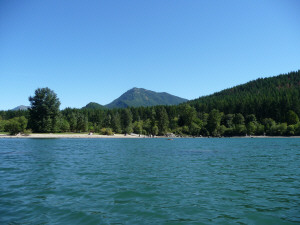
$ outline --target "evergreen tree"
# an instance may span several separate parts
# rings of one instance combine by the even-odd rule
[[[142,134],[143,129],[142,124],[142,122],[140,121],[135,121],[133,124],[133,132],[137,134]]]
[[[122,129],[125,134],[128,134],[132,132],[132,114],[130,110],[126,108],[127,109],[123,109],[122,112],[121,117]]]
[[[154,108],[151,109],[150,120],[150,126],[149,133],[153,135],[157,135],[158,134],[158,130],[156,118],[156,112]]]
[[[77,118],[75,114],[76,113],[71,113],[68,118],[68,119],[70,126],[70,130],[74,132],[78,131],[77,130]]]
[[[111,127],[112,125],[112,118],[111,114],[107,114],[104,120],[103,126],[106,127]]]
[[[112,115],[112,120],[111,124],[113,131],[117,133],[121,133],[122,132],[121,121],[119,113],[118,112]]]
[[[88,131],[88,120],[87,115],[86,117],[83,113],[79,113],[77,116],[77,124],[76,131],[80,132],[84,132]]]
[[[180,106],[179,112],[180,110],[179,125],[182,126],[186,126],[190,127],[195,119],[197,115],[195,108],[190,106],[191,105],[186,104],[182,106]]]
[[[39,132],[43,133],[48,132],[54,132],[58,130],[58,122],[60,101],[59,100],[54,92],[48,88],[38,88],[35,92],[35,96],[31,97],[30,95],[29,100],[31,104],[31,108],[29,109],[30,127],[32,128],[33,132]]]
[[[158,126],[159,134],[163,135],[166,134],[167,130],[168,130],[169,120],[168,115],[165,108],[161,106],[162,107],[156,108],[158,109],[157,112],[157,119],[158,123],[157,124]]]

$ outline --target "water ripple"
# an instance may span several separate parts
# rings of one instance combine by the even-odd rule
[[[175,139],[171,143],[161,139],[53,139],[49,140],[21,139],[0,139],[0,224],[300,224],[300,215],[300,145],[298,139],[229,139]]]

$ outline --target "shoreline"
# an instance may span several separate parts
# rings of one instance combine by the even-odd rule
[[[72,134],[58,134],[46,133],[44,134],[40,134],[20,135],[16,135],[0,134],[0,139],[3,138],[20,138],[24,139],[29,138],[35,139],[60,138],[68,138],[87,139],[116,138],[136,139],[139,138],[152,138],[152,137],[141,135],[140,136],[135,134],[127,135],[121,134],[107,135],[91,134],[93,135],[76,133]],[[219,137],[222,138],[300,138],[300,136],[233,136],[231,137]],[[165,138],[169,139],[186,138],[220,138],[218,137],[174,137],[158,136],[153,137],[156,138]]]
[[[46,133],[44,134],[39,134],[21,135],[14,135],[0,134],[0,138],[31,138],[36,139],[41,138],[95,138],[93,139],[100,138],[144,138],[144,136],[132,135],[127,135],[125,136],[124,134],[106,135],[101,135],[95,134],[91,135],[87,134],[75,134],[77,133],[71,134],[56,134]]]

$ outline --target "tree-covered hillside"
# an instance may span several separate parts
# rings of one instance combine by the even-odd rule
[[[82,108],[85,109],[104,109],[105,107],[104,106],[99,104],[95,102],[91,102],[89,103],[84,107]]]
[[[106,106],[108,108],[120,108],[135,107],[146,106],[165,105],[177,105],[181,103],[186,102],[187,100],[164,92],[160,93],[159,93],[141,88],[132,88],[126,92],[118,98]]]
[[[255,114],[258,119],[266,118],[269,117],[281,122],[286,121],[286,114],[288,110],[293,110],[296,114],[300,115],[300,69],[299,71],[268,78],[262,78],[231,88],[215,93],[211,95],[202,97],[188,102],[191,106],[195,107],[197,111],[204,112],[209,112],[214,109],[217,109],[225,114],[240,113],[244,115]]]

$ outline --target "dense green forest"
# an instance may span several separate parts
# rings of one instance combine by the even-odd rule
[[[0,111],[0,130],[14,134],[20,132],[86,132],[91,131],[103,134],[124,133],[133,133],[151,135],[165,135],[170,132],[179,135],[204,136],[233,136],[256,135],[300,135],[300,124],[299,120],[300,110],[300,71],[269,78],[258,79],[217,93],[177,105],[107,109],[97,108],[84,108],[80,109],[70,108],[59,111],[60,102],[55,93],[48,88],[36,90],[34,97],[30,97],[31,109],[15,111]]]
[[[199,98],[188,103],[192,106],[195,107],[197,111],[205,112],[209,112],[214,109],[218,109],[226,114],[239,113],[244,115],[255,114],[257,119],[261,120],[264,118],[272,118],[279,122],[286,122],[287,111],[292,110],[298,115],[300,114],[300,69],[299,71],[273,77],[269,78],[262,78],[231,88],[216,93],[211,95]]]

